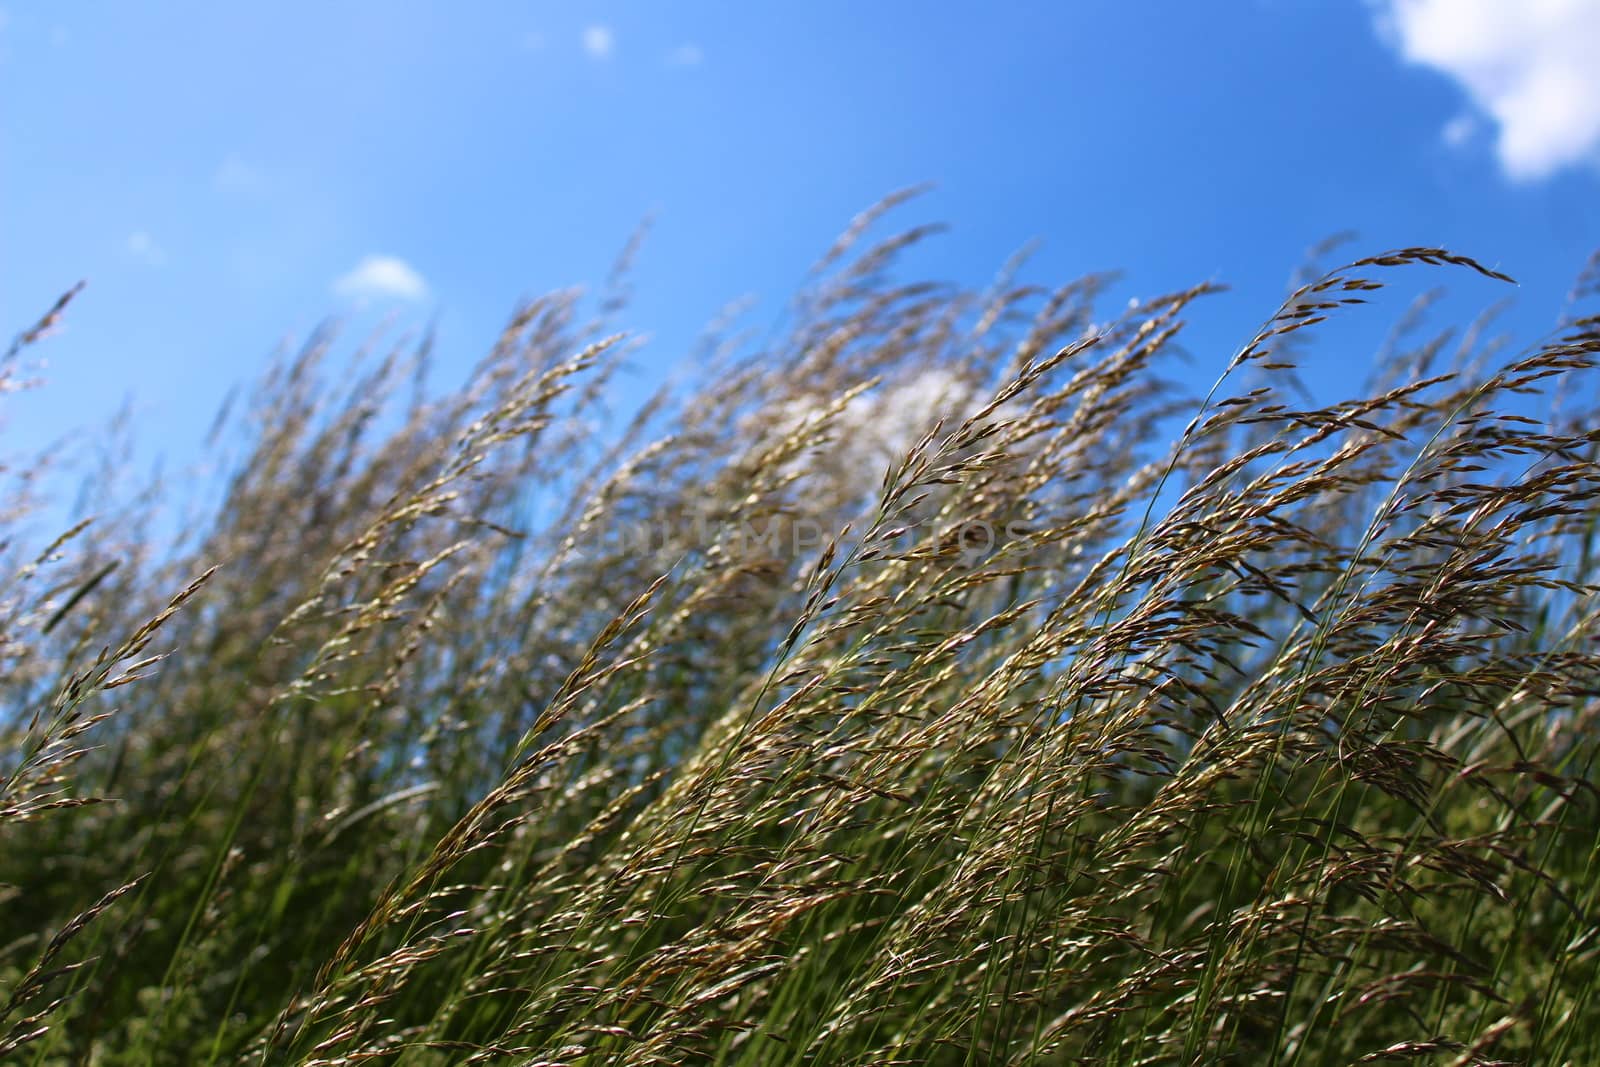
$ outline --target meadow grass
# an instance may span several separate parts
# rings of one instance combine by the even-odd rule
[[[272,366],[212,438],[226,469],[218,505],[185,522],[175,548],[155,535],[159,486],[29,555],[26,497],[9,510],[0,635],[0,1062],[23,1064],[1091,1064],[1600,1063],[1596,596],[1600,317],[1575,317],[1541,344],[1507,357],[1478,335],[1400,338],[1363,392],[1320,407],[1300,403],[1295,369],[1324,320],[1378,312],[1357,306],[1406,272],[1453,272],[1487,287],[1503,276],[1440,249],[1402,249],[1309,278],[1247,339],[1207,397],[1188,397],[1167,369],[1202,285],[1102,316],[1104,276],[1045,290],[1002,279],[985,292],[897,280],[896,258],[924,229],[870,242],[896,197],[858,219],[795,298],[785,335],[760,344],[714,333],[693,370],[617,429],[608,406],[630,342],[573,293],[528,302],[460,388],[439,397],[418,386],[426,342],[339,359],[330,334]],[[0,363],[0,385],[20,384],[21,353],[67,311],[64,301]]]

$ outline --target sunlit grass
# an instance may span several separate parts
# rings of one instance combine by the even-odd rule
[[[1595,555],[1600,320],[1580,319],[1543,345],[1480,367],[1471,345],[1448,367],[1432,342],[1392,353],[1366,395],[1311,408],[1286,384],[1323,319],[1383,312],[1358,306],[1403,271],[1491,272],[1435,249],[1377,255],[1305,283],[1244,345],[1208,398],[1185,396],[1163,369],[1204,287],[1151,299],[1104,319],[1097,277],[1046,292],[1008,282],[982,294],[894,280],[893,259],[921,230],[862,249],[872,211],[828,255],[779,344],[711,343],[697,377],[652,399],[629,428],[605,427],[613,376],[629,344],[569,293],[529,303],[462,387],[438,399],[413,386],[424,347],[373,355],[335,382],[325,338],[269,372],[215,438],[239,447],[219,507],[170,549],[147,533],[160,492],[85,526],[32,559],[16,535],[0,604],[0,1059],[22,1064],[393,1063],[645,1064],[1598,1062]],[[1318,352],[1365,368],[1362,353]]]

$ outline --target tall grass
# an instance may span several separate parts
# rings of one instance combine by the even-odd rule
[[[1404,249],[1309,279],[1245,343],[1206,398],[1188,397],[1166,374],[1200,286],[1101,317],[1102,277],[1043,291],[1004,279],[986,293],[897,281],[895,258],[922,230],[868,244],[890,202],[858,219],[795,300],[787,335],[763,346],[713,335],[691,380],[663,391],[620,431],[606,407],[628,344],[571,293],[528,303],[460,389],[438,399],[416,386],[426,343],[333,364],[327,335],[272,368],[213,438],[227,471],[219,506],[187,522],[175,549],[151,534],[162,492],[147,493],[28,557],[25,508],[8,509],[10,576],[0,594],[0,1060],[21,1064],[1066,1064],[1599,1063],[1595,548],[1600,502],[1599,318],[1575,318],[1545,343],[1506,359],[1479,342],[1399,342],[1364,395],[1316,408],[1296,400],[1304,338],[1405,273],[1452,270],[1488,289],[1500,275],[1442,250]]]

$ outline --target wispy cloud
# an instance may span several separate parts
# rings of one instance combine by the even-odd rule
[[[245,160],[234,152],[223,159],[213,176],[213,183],[216,188],[224,192],[257,195],[266,189],[267,182],[266,177],[260,169]]]
[[[581,38],[582,48],[593,59],[601,60],[609,58],[614,51],[615,43],[614,34],[607,25],[592,25],[584,29]]]
[[[148,232],[139,229],[128,236],[126,243],[126,248],[129,254],[142,263],[149,266],[160,266],[166,262],[166,253]]]
[[[691,42],[683,44],[672,50],[667,57],[668,64],[672,66],[683,67],[699,66],[704,60],[704,52],[699,45]]]
[[[365,257],[350,271],[335,281],[332,289],[339,297],[358,300],[393,300],[414,301],[423,299],[428,294],[428,287],[422,276],[404,260],[395,256],[371,255]]]
[[[1452,118],[1441,130],[1441,137],[1446,144],[1454,148],[1462,147],[1470,141],[1478,129],[1478,120],[1474,115],[1464,113]]]
[[[1459,82],[1476,106],[1497,124],[1496,151],[1504,172],[1516,179],[1539,179],[1571,165],[1600,160],[1600,64],[1594,60],[1595,45],[1600,41],[1600,3],[1588,0],[1378,0],[1373,5],[1381,32],[1408,61],[1440,70]]]
[[[523,50],[531,52],[541,51],[546,43],[544,35],[536,31],[528,31],[522,35],[520,43]]]

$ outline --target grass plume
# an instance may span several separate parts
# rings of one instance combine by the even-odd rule
[[[1443,249],[1402,248],[1305,279],[1197,400],[1168,373],[1186,319],[1212,287],[1161,295],[1103,319],[1104,276],[1045,290],[1004,279],[986,292],[897,280],[896,257],[930,231],[920,227],[871,243],[898,198],[860,217],[813,271],[781,337],[758,346],[714,335],[695,373],[652,398],[626,428],[597,431],[629,342],[573,293],[528,302],[460,388],[439,398],[415,387],[428,342],[338,363],[326,333],[272,367],[214,438],[234,450],[219,504],[164,553],[145,534],[156,493],[27,557],[12,537],[0,600],[0,1060],[25,1064],[1258,1064],[1599,1062],[1595,554],[1600,482],[1594,376],[1600,321],[1576,304],[1558,333],[1510,357],[1475,333],[1456,352],[1397,333],[1367,391],[1319,407],[1305,401],[1294,368],[1325,321],[1353,315],[1401,272],[1451,271],[1489,287],[1505,276]],[[64,309],[64,299],[0,363],[0,387]]]

